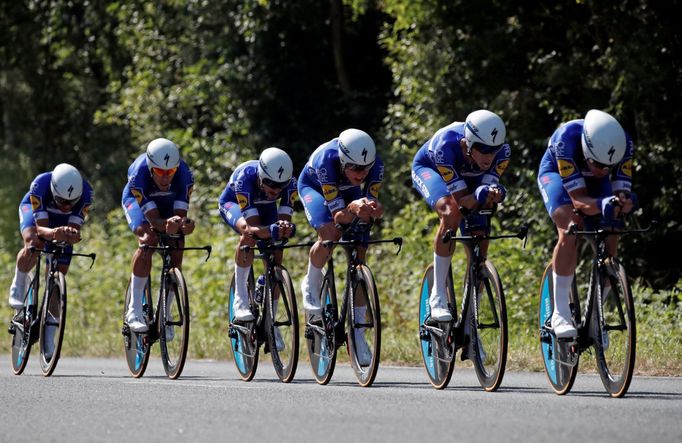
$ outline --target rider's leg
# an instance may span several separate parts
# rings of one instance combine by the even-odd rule
[[[243,246],[255,247],[256,243],[255,238],[248,234],[248,226],[244,218],[240,217],[236,222],[235,226],[240,235],[240,240],[235,255],[235,291],[233,305],[233,311],[236,320],[247,321],[253,320],[254,317],[249,306],[248,297],[247,281],[254,258],[254,254],[252,250],[245,251],[240,249]]]
[[[9,301],[10,306],[15,309],[19,309],[23,306],[26,289],[26,283],[27,275],[35,265],[39,254],[30,252],[30,248],[43,249],[43,242],[38,239],[37,232],[35,225],[24,228],[21,233],[24,245],[24,247],[18,252],[16,261],[15,274],[10,288]]]
[[[447,305],[446,293],[447,295],[446,282],[452,255],[456,246],[454,242],[443,243],[442,238],[448,230],[456,231],[461,219],[461,215],[454,197],[449,195],[439,199],[434,208],[438,214],[440,222],[434,238],[434,283],[430,297],[431,317],[438,321],[449,321],[452,317]]]
[[[318,239],[310,250],[308,268],[302,284],[302,289],[304,296],[304,307],[307,312],[312,315],[317,314],[321,311],[319,296],[321,292],[324,276],[323,269],[333,249],[323,246],[323,241],[336,241],[341,237],[340,232],[333,223],[325,223],[317,229]]]
[[[577,332],[572,321],[571,315],[569,295],[572,284],[577,263],[577,237],[563,233],[571,223],[581,223],[581,218],[573,212],[573,205],[561,205],[552,212],[552,219],[557,227],[558,239],[554,249],[552,258],[554,297],[554,312],[552,318],[552,326],[557,337],[568,337],[575,336]]]

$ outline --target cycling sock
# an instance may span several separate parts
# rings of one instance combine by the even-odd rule
[[[247,281],[250,269],[250,266],[244,267],[239,266],[235,264],[235,299],[238,299],[243,302],[247,302],[247,296],[248,292],[247,285]]]
[[[444,297],[446,296],[446,281],[451,259],[451,256],[447,256],[443,257],[438,255],[434,252],[434,285],[432,289],[432,294]]]
[[[312,264],[313,263],[309,260],[307,276],[308,285],[308,289],[311,294],[319,294],[321,291],[322,284],[324,276],[322,268],[318,268]]]
[[[130,303],[128,307],[128,311],[131,312],[142,313],[142,300],[145,288],[147,283],[148,277],[139,277],[131,273],[131,296]]]
[[[554,311],[566,319],[571,319],[571,312],[569,302],[569,293],[573,279],[573,275],[563,276],[557,274],[553,271],[552,278],[553,276],[554,294]]]

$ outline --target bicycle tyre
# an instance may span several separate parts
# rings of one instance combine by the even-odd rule
[[[251,381],[255,375],[258,366],[259,354],[259,349],[255,327],[255,321],[250,323],[248,326],[250,333],[245,334],[237,329],[233,324],[234,312],[233,307],[233,303],[235,291],[235,276],[233,276],[229,287],[228,308],[228,316],[230,324],[230,342],[232,355],[240,377],[243,381]],[[249,294],[249,301],[253,299],[252,295],[254,286],[253,270],[251,269],[247,283],[247,287]]]
[[[67,295],[65,278],[63,273],[57,272],[55,275],[50,277],[46,285],[48,285],[43,302],[40,319],[40,337],[39,341],[40,353],[40,363],[43,376],[47,377],[51,375],[56,368],[60,355],[63,339],[65,327],[67,308]],[[53,344],[54,348],[51,358],[47,359],[45,355],[46,343],[46,326],[52,326],[57,328],[53,337]],[[55,302],[57,307],[56,311],[51,310],[50,307]],[[56,297],[56,301],[52,300]]]
[[[381,323],[380,304],[375,281],[370,269],[365,265],[359,265],[356,270],[357,281],[348,283],[354,285],[355,298],[350,300],[351,304],[347,318],[347,327],[346,327],[349,358],[357,380],[361,387],[370,387],[377,375],[380,358],[381,340]],[[366,341],[371,352],[371,359],[368,365],[361,365],[357,356],[356,349],[355,331],[358,323],[353,324],[355,303],[361,289],[364,295],[367,308],[364,321],[361,327]]]
[[[34,334],[33,330],[36,328],[37,314],[37,305],[39,290],[39,277],[33,269],[27,276],[27,281],[29,282],[24,300],[24,307],[22,311],[21,324],[15,320],[18,316],[14,316],[9,327],[12,332],[11,349],[11,356],[12,370],[15,375],[21,375],[25,368],[29,358]],[[28,333],[24,330],[27,324],[30,324]],[[29,313],[29,318],[26,317],[26,313]]]
[[[282,266],[277,265],[274,269],[275,279],[272,283],[272,287],[266,292],[267,320],[266,324],[268,343],[273,365],[279,379],[286,384],[294,379],[297,367],[299,352],[299,336],[298,313],[295,293],[291,278],[287,270]],[[284,349],[278,351],[276,343],[275,328],[276,326],[284,343]],[[279,295],[275,310],[274,294]]]
[[[554,358],[555,353],[552,335],[548,332],[548,328],[551,328],[551,318],[553,311],[553,297],[552,266],[550,262],[546,268],[541,281],[539,309],[540,349],[544,370],[550,384],[555,393],[559,395],[564,395],[569,392],[573,385],[578,371],[578,363],[572,367],[558,363]],[[579,301],[577,295],[575,277],[570,294],[570,300],[574,306],[573,311],[575,324],[581,324],[575,316],[580,314]]]
[[[159,312],[159,333],[162,362],[167,376],[171,379],[177,379],[182,373],[186,359],[189,341],[190,325],[190,316],[188,294],[185,280],[180,269],[176,268],[171,268],[168,274],[165,290],[161,297],[161,312]]]
[[[454,340],[452,340],[450,345],[446,347],[443,346],[442,340],[437,339],[432,333],[426,333],[425,324],[426,320],[430,317],[430,310],[429,299],[434,279],[433,264],[430,264],[424,272],[420,288],[419,309],[420,340],[421,344],[420,349],[423,361],[429,380],[433,387],[440,390],[445,388],[450,381],[455,364],[455,353]],[[456,306],[453,292],[452,291],[452,275],[449,271],[446,283],[448,300],[451,306]]]
[[[332,377],[335,367],[337,355],[337,345],[336,332],[334,326],[338,321],[338,308],[335,287],[333,283],[334,276],[330,274],[325,269],[325,275],[321,292],[320,297],[323,308],[322,313],[322,327],[323,333],[317,330],[311,331],[311,338],[307,338],[307,344],[311,367],[316,382],[321,385],[327,385]]]
[[[123,312],[123,321],[124,349],[127,364],[131,375],[135,378],[139,378],[144,375],[149,360],[151,343],[149,339],[149,332],[139,333],[132,331],[125,322],[126,313],[130,300],[130,280],[126,288],[125,302]],[[147,306],[146,317],[145,319],[149,325],[153,316],[153,301],[151,297],[151,280],[148,278],[144,293],[142,304]]]
[[[595,300],[592,319],[596,321],[597,329],[600,333],[594,337],[594,344],[596,351],[597,364],[601,380],[607,392],[613,397],[619,398],[624,396],[628,390],[633,374],[636,356],[636,321],[633,297],[627,279],[624,267],[617,259],[611,258],[603,270],[597,290],[603,287],[602,283],[608,278],[612,287],[605,300],[601,300],[601,290],[592,294],[600,294]],[[601,301],[604,324],[599,323],[598,301]]]
[[[473,351],[473,362],[476,374],[480,384],[488,393],[497,390],[501,384],[504,376],[507,358],[508,337],[506,303],[502,283],[497,270],[491,262],[486,260],[481,271],[483,294],[476,300],[477,314],[473,319],[475,326],[472,330],[475,336],[471,340]]]

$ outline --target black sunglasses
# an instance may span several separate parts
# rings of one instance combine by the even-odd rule
[[[594,167],[598,169],[605,170],[609,171],[608,170],[613,166],[611,165],[604,164],[590,158],[588,158],[587,161]]]
[[[78,202],[79,198],[74,199],[70,200],[55,196],[54,195],[54,200],[57,205],[60,206],[73,206]]]
[[[277,189],[281,189],[288,185],[289,181],[281,182],[277,182],[267,178],[262,178],[262,181],[263,185],[270,187],[268,188]]]
[[[491,154],[496,153],[501,149],[502,145],[498,146],[491,146],[480,143],[474,143],[471,149],[475,149],[479,151],[480,153],[485,154]]]
[[[360,172],[366,171],[370,169],[371,169],[374,164],[375,163],[373,163],[366,165],[362,165],[350,163],[346,163],[346,167],[353,171]]]

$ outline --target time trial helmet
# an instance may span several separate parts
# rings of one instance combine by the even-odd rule
[[[293,164],[288,154],[284,151],[275,147],[271,147],[264,150],[259,157],[258,168],[258,176],[265,184],[271,187],[283,187],[291,180],[293,172]]]
[[[362,130],[354,129],[347,129],[340,134],[338,140],[338,153],[342,169],[345,168],[346,164],[356,165],[360,167],[368,167],[374,164],[376,157],[376,147],[374,142],[370,136]]]
[[[478,110],[469,114],[466,118],[465,126],[464,130],[465,134],[465,140],[469,152],[475,147],[484,153],[493,152],[497,151],[505,141],[506,137],[506,128],[501,118],[496,114],[487,110]]]
[[[50,187],[52,193],[55,198],[64,202],[73,204],[81,197],[83,189],[83,180],[81,175],[77,169],[71,165],[63,163],[56,166],[51,175]]]
[[[590,159],[604,165],[613,165],[619,162],[623,158],[626,148],[626,138],[624,130],[615,118],[605,112],[592,109],[586,115],[584,121],[581,139],[582,149],[586,159]]]
[[[164,138],[158,138],[151,141],[148,145],[146,151],[147,165],[151,173],[154,167],[163,170],[172,170],[178,167],[180,162],[180,157],[179,150],[176,144],[169,140]]]

